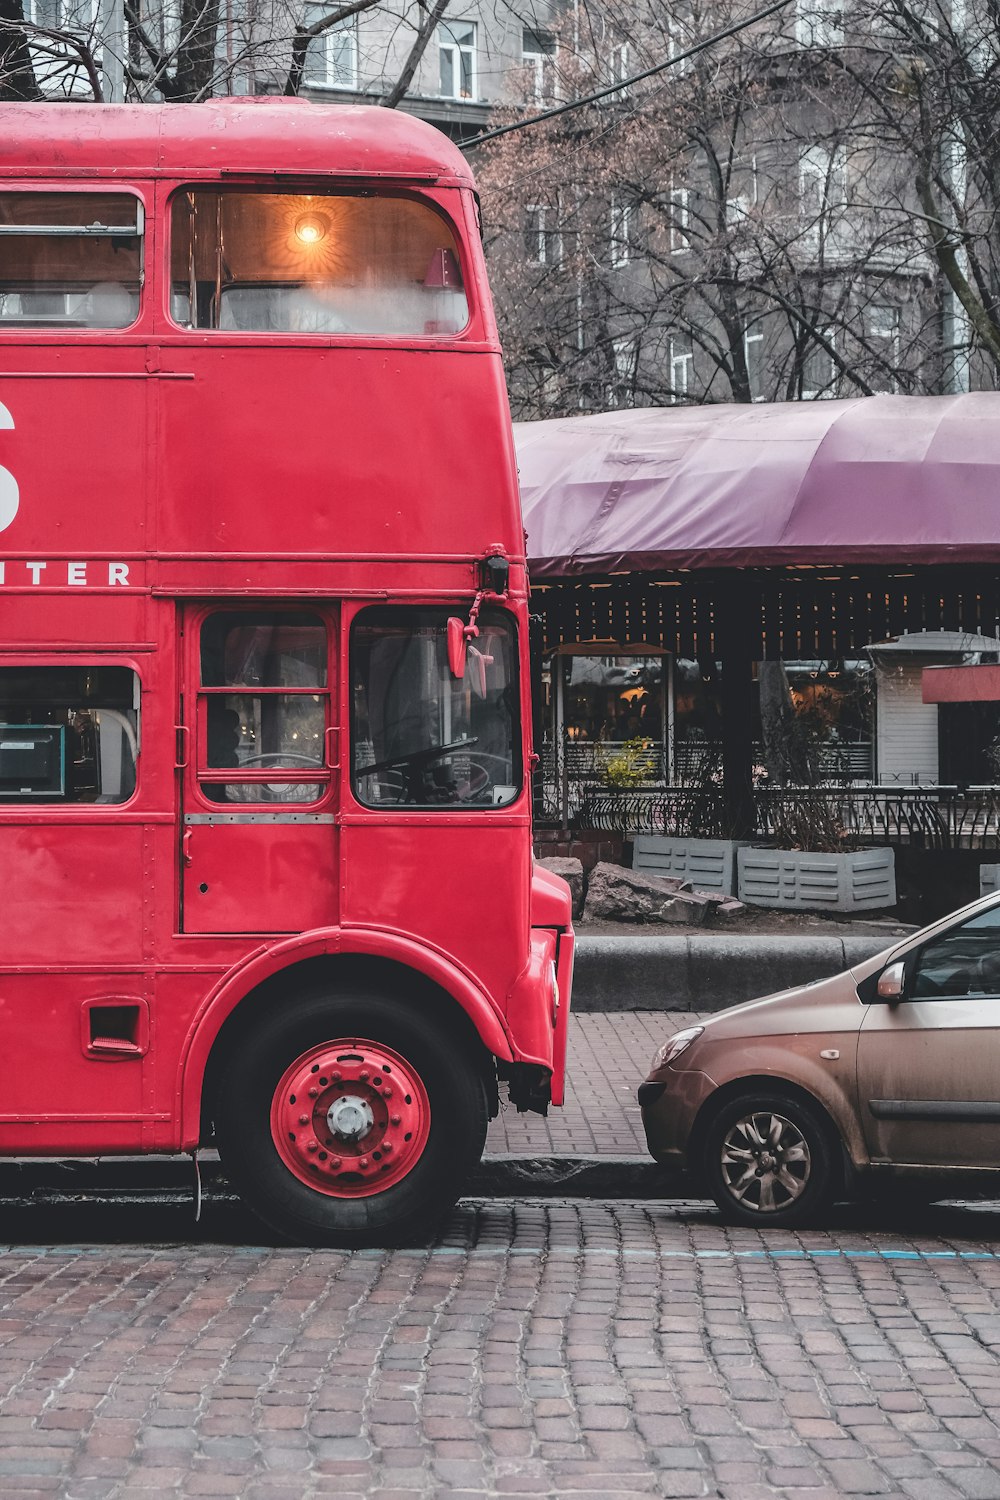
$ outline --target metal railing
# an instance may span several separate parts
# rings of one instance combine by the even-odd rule
[[[775,839],[788,824],[834,828],[846,844],[894,844],[935,849],[1000,849],[1000,786],[950,787],[849,786],[827,788],[757,788],[754,792],[754,838]],[[610,788],[592,785],[581,787],[573,819],[574,826],[619,834],[663,833],[675,836],[728,837],[721,788],[659,787]]]

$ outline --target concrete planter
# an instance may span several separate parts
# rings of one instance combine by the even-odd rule
[[[695,890],[717,893],[729,896],[736,893],[736,850],[747,846],[737,841],[652,835],[633,838],[632,868],[646,874],[679,878],[690,882]]]
[[[889,908],[895,905],[896,897],[893,850],[889,848],[870,848],[849,853],[827,854],[750,847],[738,849],[738,897],[744,903],[771,908],[849,912]]]
[[[1000,889],[1000,864],[982,864],[979,868],[979,892],[980,896],[991,894]]]

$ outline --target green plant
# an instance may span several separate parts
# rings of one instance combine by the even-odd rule
[[[628,789],[636,787],[649,779],[648,756],[649,742],[640,737],[634,737],[615,747],[613,751],[602,752],[599,761],[599,772],[602,786],[612,789]]]

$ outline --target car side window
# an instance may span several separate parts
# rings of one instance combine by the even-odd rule
[[[918,953],[909,990],[913,999],[941,999],[1000,995],[1000,907],[993,907],[931,941]]]

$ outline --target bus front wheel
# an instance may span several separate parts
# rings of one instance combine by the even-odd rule
[[[283,1236],[308,1243],[347,1246],[399,1242],[427,1236],[457,1199],[466,1176],[482,1154],[488,1118],[484,1075],[476,1057],[420,1006],[377,992],[346,995],[314,994],[268,1016],[241,1036],[229,1056],[217,1098],[216,1137],[224,1169],[240,1196],[260,1217]]]

